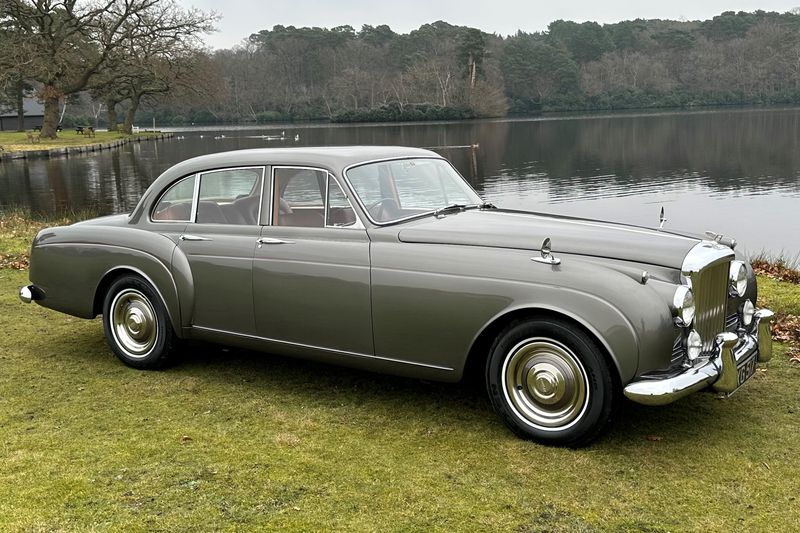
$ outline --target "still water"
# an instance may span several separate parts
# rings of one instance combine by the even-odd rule
[[[105,214],[129,211],[147,187],[164,169],[188,157],[219,151],[259,147],[372,144],[431,147],[450,159],[483,197],[501,207],[561,213],[656,227],[661,206],[665,207],[668,227],[699,232],[710,230],[735,237],[749,254],[765,251],[795,260],[800,256],[800,108],[666,113],[596,115],[533,119],[391,125],[288,125],[246,129],[238,127],[174,129],[178,138],[156,143],[132,144],[100,155],[0,163],[0,206],[23,206],[40,213],[91,208]],[[284,139],[267,140],[260,136],[279,136],[283,130]]]

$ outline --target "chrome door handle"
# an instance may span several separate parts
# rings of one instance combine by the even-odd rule
[[[294,244],[294,241],[280,239],[276,238],[262,237],[257,240],[258,246],[265,244],[273,245],[282,244]]]
[[[210,241],[213,239],[206,237],[199,236],[188,234],[184,234],[179,237],[181,241]]]

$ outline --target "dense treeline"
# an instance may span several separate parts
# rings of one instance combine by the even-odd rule
[[[556,20],[542,33],[520,33],[506,38],[439,21],[405,34],[394,33],[388,26],[338,27],[330,29],[275,26],[251,36],[242,46],[215,52],[211,59],[224,87],[212,104],[200,109],[174,100],[157,110],[160,119],[191,122],[326,119],[337,121],[379,121],[449,119],[534,113],[544,110],[578,110],[711,105],[800,103],[800,13],[727,12],[705,21],[635,20],[603,25]]]
[[[106,109],[127,109],[126,126],[132,122],[131,110],[148,123],[153,116],[160,123],[264,122],[290,120],[377,121],[442,120],[532,114],[542,111],[750,104],[800,104],[800,11],[786,12],[726,12],[706,21],[635,20],[606,25],[555,20],[544,32],[503,37],[439,21],[400,35],[387,26],[317,28],[278,26],[253,34],[238,47],[204,53],[192,48],[183,54],[192,60],[156,59],[157,71],[167,71],[169,83],[153,83],[144,100],[131,99],[137,90],[124,86],[115,93],[102,90],[108,81],[125,81],[112,61],[91,76],[93,92],[84,95],[85,109],[97,102],[107,102]],[[156,5],[168,0],[138,0]]]

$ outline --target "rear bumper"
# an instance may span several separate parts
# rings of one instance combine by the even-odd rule
[[[740,330],[739,335],[727,331],[716,336],[716,349],[714,354],[677,375],[663,379],[648,379],[635,381],[627,385],[624,390],[625,396],[638,403],[649,405],[665,405],[709,386],[718,392],[729,394],[735,391],[739,385],[739,367],[757,353],[758,362],[766,362],[772,358],[772,342],[770,330],[770,324],[774,315],[772,311],[765,309],[758,309],[748,330]]]

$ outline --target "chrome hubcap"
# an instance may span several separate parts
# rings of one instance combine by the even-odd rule
[[[145,295],[135,289],[125,289],[116,295],[111,305],[110,314],[111,327],[116,344],[132,358],[141,358],[147,356],[156,343],[158,332],[158,325],[155,312],[150,302]]]
[[[504,392],[513,410],[526,422],[533,426],[547,430],[565,429],[577,421],[583,413],[588,403],[589,390],[587,377],[582,364],[572,351],[562,344],[551,339],[534,338],[525,340],[513,348],[509,353],[504,364],[503,375],[505,382]]]

